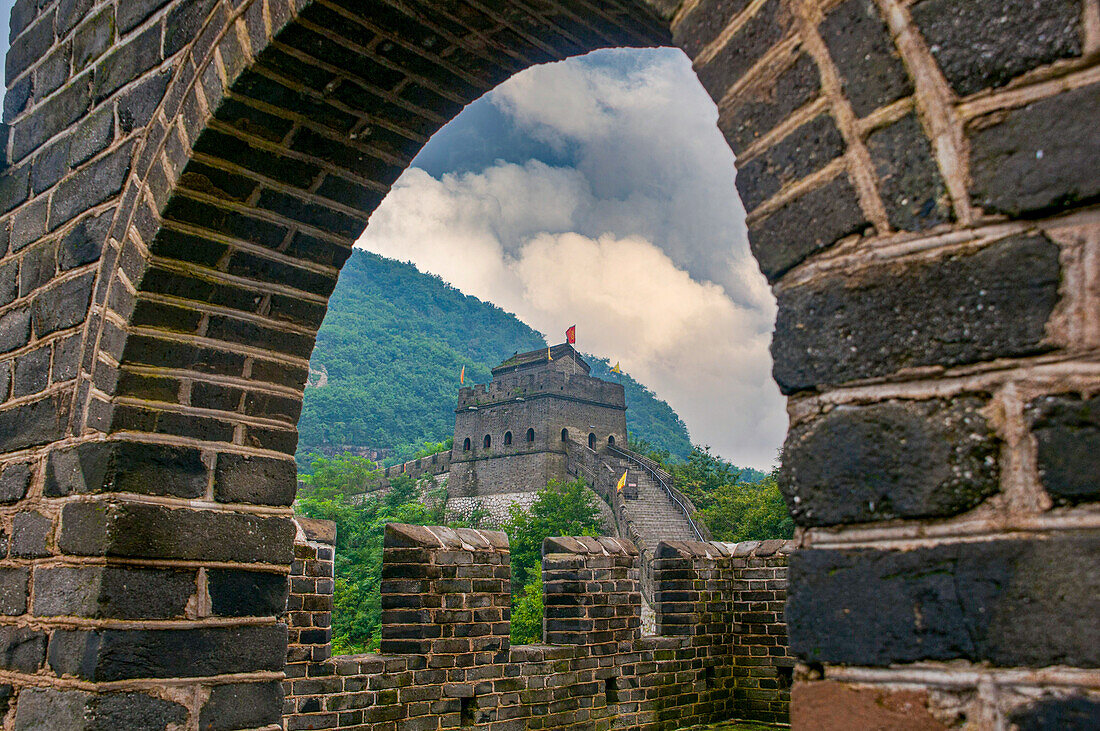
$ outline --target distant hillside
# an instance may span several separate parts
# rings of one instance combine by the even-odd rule
[[[438,277],[420,272],[413,266],[356,249],[344,267],[320,330],[310,367],[328,374],[323,388],[307,387],[300,424],[299,455],[321,445],[355,445],[374,448],[397,448],[427,440],[438,441],[452,435],[459,371],[465,364],[467,384],[489,382],[491,368],[512,354],[545,346],[544,338],[512,315],[474,297],[464,295]],[[625,373],[621,376],[628,404],[627,421],[632,433],[676,456],[685,457],[691,449],[687,428],[670,406]],[[592,366],[592,375],[613,380],[607,362],[586,356]]]

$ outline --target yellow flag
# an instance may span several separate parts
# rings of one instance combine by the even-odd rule
[[[625,486],[628,472],[624,472],[622,476],[619,480],[616,487],[617,491],[621,492]]]
[[[460,385],[464,385],[465,366],[463,365],[461,370],[460,373]]]
[[[549,345],[547,348],[547,355],[548,361],[552,361],[551,350]]]
[[[620,365],[617,361],[615,365],[611,370],[612,373],[620,374],[621,372]]]

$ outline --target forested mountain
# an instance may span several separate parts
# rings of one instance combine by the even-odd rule
[[[420,272],[413,266],[356,249],[344,267],[319,333],[310,368],[327,374],[324,387],[307,387],[300,422],[299,455],[321,445],[354,445],[373,448],[395,448],[428,440],[439,441],[452,434],[459,372],[465,364],[467,384],[489,382],[492,368],[514,353],[546,346],[544,338],[512,315],[474,297],[464,295],[438,277]],[[682,458],[692,451],[687,428],[670,406],[624,373],[622,379],[628,405],[627,420],[631,433]],[[607,362],[587,356],[594,376],[612,380]]]

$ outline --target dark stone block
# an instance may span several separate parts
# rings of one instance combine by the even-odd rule
[[[42,104],[17,121],[12,128],[11,157],[12,161],[21,160],[57,134],[71,126],[84,115],[90,106],[91,100],[87,83],[72,81]]]
[[[74,75],[81,71],[106,51],[114,40],[115,20],[114,8],[109,6],[93,16],[84,20],[72,39],[72,59]]]
[[[14,213],[11,222],[9,238],[9,245],[12,252],[18,251],[39,240],[46,231],[46,214],[49,202],[47,197],[41,196],[36,200],[21,207]]]
[[[33,157],[31,183],[33,192],[37,194],[49,189],[68,173],[70,169],[68,164],[70,139],[66,137],[53,143]]]
[[[39,292],[32,303],[32,313],[35,332],[38,337],[57,331],[72,327],[84,321],[89,305],[96,272],[88,272],[87,274],[62,282],[46,290]]]
[[[59,35],[65,35],[77,25],[87,14],[95,4],[94,0],[61,0],[58,4],[57,20],[56,22]]]
[[[281,671],[286,661],[287,625],[206,628],[183,630],[56,630],[49,646],[49,663],[54,672],[71,674],[83,679],[99,682],[107,682],[137,678],[185,678],[260,671]]]
[[[219,208],[204,202],[197,201],[177,195],[169,201],[164,214],[166,219],[196,226],[234,238],[274,249],[284,240],[288,232],[283,226],[242,215],[237,212]]]
[[[0,568],[0,614],[11,616],[23,615],[26,611],[28,591],[27,587],[30,573],[30,569],[26,567],[13,567],[11,568]]]
[[[714,0],[699,3],[686,14],[678,24],[674,33],[674,40],[690,58],[695,58],[703,48],[714,40],[734,17],[748,6],[750,0]]]
[[[118,43],[111,52],[100,61],[96,68],[92,84],[92,92],[97,103],[105,99],[126,84],[142,76],[145,72],[158,65],[162,59],[161,50],[161,27],[156,23],[145,30]]]
[[[75,168],[108,147],[114,139],[114,105],[104,105],[98,110],[84,119],[71,135],[69,145],[68,165]]]
[[[753,81],[737,98],[719,120],[719,125],[734,152],[740,152],[762,135],[770,131],[789,115],[818,96],[820,89],[820,76],[816,65],[807,55],[800,55],[791,66],[782,71],[777,77]]]
[[[211,598],[213,613],[217,616],[276,616],[285,611],[288,591],[288,583],[287,576],[283,574],[234,570],[208,569],[208,590]]]
[[[26,557],[40,557],[50,555],[46,544],[53,527],[53,521],[47,516],[37,512],[25,511],[16,514],[13,520],[12,536],[10,549],[13,556]]]
[[[0,315],[0,353],[5,353],[22,347],[28,343],[30,338],[30,310],[26,308],[16,308]]]
[[[114,210],[95,216],[85,217],[61,241],[58,254],[59,266],[64,271],[98,260],[107,239]]]
[[[45,56],[55,38],[54,32],[55,10],[43,13],[30,25],[22,32],[17,35],[13,32],[11,44],[7,53],[5,68],[7,80],[14,80],[36,62]]]
[[[228,161],[249,170],[298,188],[308,188],[321,171],[319,167],[296,160],[276,155],[267,150],[251,146],[247,141],[206,127],[194,145],[195,151]]]
[[[26,354],[17,358],[14,364],[12,384],[12,399],[41,392],[48,386],[50,371],[51,348],[48,344],[40,346]]]
[[[819,29],[842,79],[842,89],[857,116],[864,117],[876,109],[909,95],[914,91],[912,85],[891,38],[887,27],[873,0],[848,0],[826,16]]]
[[[91,709],[84,717],[90,720],[85,728],[89,731],[113,731],[117,729],[171,729],[183,727],[188,719],[188,711],[184,706],[171,701],[136,692],[128,693],[112,693],[98,696],[90,703]]]
[[[947,79],[957,94],[964,96],[992,87],[1003,86],[1013,78],[1032,69],[1061,59],[1081,56],[1081,27],[1082,8],[1080,0],[926,0],[913,6],[912,17]]]
[[[13,728],[17,731],[44,731],[56,729],[60,731],[83,731],[87,728],[85,714],[86,706],[94,696],[83,691],[28,687],[19,693]]]
[[[0,626],[0,668],[8,670],[31,674],[35,673],[42,667],[46,653],[46,635],[41,632],[23,627],[7,626]]]
[[[999,440],[979,411],[988,403],[985,398],[967,397],[951,400],[891,401],[869,406],[838,407],[813,421],[790,430],[786,444],[780,482],[793,518],[801,525],[825,525],[905,518],[942,517],[960,513],[974,507],[999,489]]]
[[[200,713],[199,727],[205,731],[229,731],[240,728],[256,728],[271,724],[279,724],[283,699],[283,688],[280,682],[260,682],[256,683],[243,683],[214,686]]]
[[[1046,351],[1045,326],[1058,299],[1060,275],[1059,248],[1043,235],[1020,235],[994,243],[978,251],[952,254],[939,260],[898,263],[843,277],[829,277],[779,293],[779,312],[771,350],[775,361],[774,375],[784,393],[861,379],[887,376],[902,369],[934,365],[952,366],[1004,357],[1017,357]]]
[[[9,304],[18,297],[19,269],[20,262],[16,260],[10,260],[0,266],[0,306]]]
[[[66,42],[59,45],[55,45],[49,53],[39,64],[33,72],[35,97],[40,100],[47,97],[70,78],[70,65],[72,60],[73,46],[72,42]]]
[[[69,449],[56,451],[51,454],[48,464],[44,491],[47,497],[100,492],[125,492],[193,498],[201,497],[206,490],[207,472],[197,448],[127,442],[91,442]]]
[[[786,185],[802,179],[844,153],[844,141],[829,114],[823,114],[794,131],[782,140],[758,156],[739,166],[737,177],[737,186],[746,210],[751,211],[780,191]]]
[[[24,463],[8,464],[0,474],[0,502],[11,503],[22,499],[28,490],[32,476],[31,465]]]
[[[1009,715],[1008,721],[1018,731],[1090,731],[1096,728],[1097,719],[1100,719],[1100,701],[1093,698],[1073,695],[1066,697],[1043,697],[1036,702],[1013,710]]]
[[[1018,216],[1083,204],[1100,196],[1100,166],[1092,164],[1100,153],[1100,126],[1094,122],[1100,117],[1100,84],[1094,84],[1038,101],[1019,109],[1004,112],[997,124],[969,132],[972,167],[971,194],[975,203],[988,211]]]
[[[289,505],[293,502],[297,481],[297,469],[294,460],[262,457],[228,453],[221,453],[218,458],[215,474],[214,491],[215,499],[221,502],[275,505]]]
[[[82,345],[80,333],[70,337],[56,340],[53,347],[53,354],[52,377],[54,384],[70,380],[77,376]]]
[[[117,22],[120,32],[124,33],[130,31],[146,19],[155,11],[166,4],[168,0],[129,0],[117,9]]]
[[[25,253],[21,261],[20,270],[20,296],[24,297],[48,283],[56,275],[56,242],[48,241],[31,248]]]
[[[188,602],[196,590],[195,571],[92,566],[88,567],[59,567],[39,567],[35,573],[35,614],[42,616],[72,616],[90,618],[133,619],[171,619],[184,617]]]
[[[152,73],[140,82],[122,93],[118,105],[119,126],[124,134],[145,126],[151,119],[157,106],[164,96],[171,78],[171,72],[166,70]],[[132,3],[126,3],[127,7]]]
[[[120,192],[130,169],[133,142],[129,142],[95,161],[88,164],[61,183],[53,195],[49,224],[51,231],[84,211],[107,200]]]
[[[140,558],[173,558],[189,560],[282,563],[289,564],[293,556],[294,523],[290,519],[278,517],[260,517],[251,515],[113,502],[79,502],[63,506],[59,544],[62,551],[76,555],[125,556]]]
[[[1093,569],[1100,558],[1100,535],[1080,531],[1042,539],[963,542],[903,551],[883,550],[798,550],[790,557],[790,590],[785,611],[793,650],[803,661],[874,666],[930,660],[984,662],[1003,667],[1063,665],[1090,669],[1100,665],[1100,628],[1094,620],[1100,611],[1100,575]]]
[[[55,392],[44,398],[0,411],[0,451],[11,451],[49,443],[58,440],[64,432],[68,419],[72,396],[71,390]]]
[[[786,4],[776,0],[768,0],[738,31],[720,51],[708,63],[697,70],[700,81],[713,99],[721,99],[729,88],[753,66],[771,48],[792,32],[793,21]]]
[[[30,74],[15,82],[15,84],[4,94],[3,116],[4,121],[10,123],[24,111],[31,97],[33,89],[33,79]]]
[[[950,201],[928,139],[915,114],[911,113],[892,125],[875,131],[869,136],[867,143],[879,182],[879,188],[891,225],[898,230],[919,231],[948,221],[952,219]]]
[[[1088,399],[1067,395],[1044,397],[1031,402],[1026,409],[1026,418],[1038,445],[1038,465],[1040,478],[1045,489],[1060,505],[1100,500],[1100,395]]]

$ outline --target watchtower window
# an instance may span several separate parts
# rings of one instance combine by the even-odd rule
[[[465,438],[463,445],[463,451],[466,452],[470,451],[471,447],[471,438]]]
[[[590,433],[588,437],[588,444],[589,448],[594,450],[596,446],[596,437],[594,433]]]
[[[487,449],[491,447],[491,436],[487,434],[484,438],[483,443],[483,447]]]
[[[607,441],[610,446],[614,446],[615,444],[615,439],[613,435],[609,435]]]
[[[512,433],[509,431],[507,431],[504,436],[504,445],[507,446],[512,444]]]
[[[561,434],[561,441],[564,442],[568,441],[568,433],[567,429],[562,429]]]
[[[526,441],[530,443],[535,440],[535,432],[533,428],[529,428],[526,433]]]

